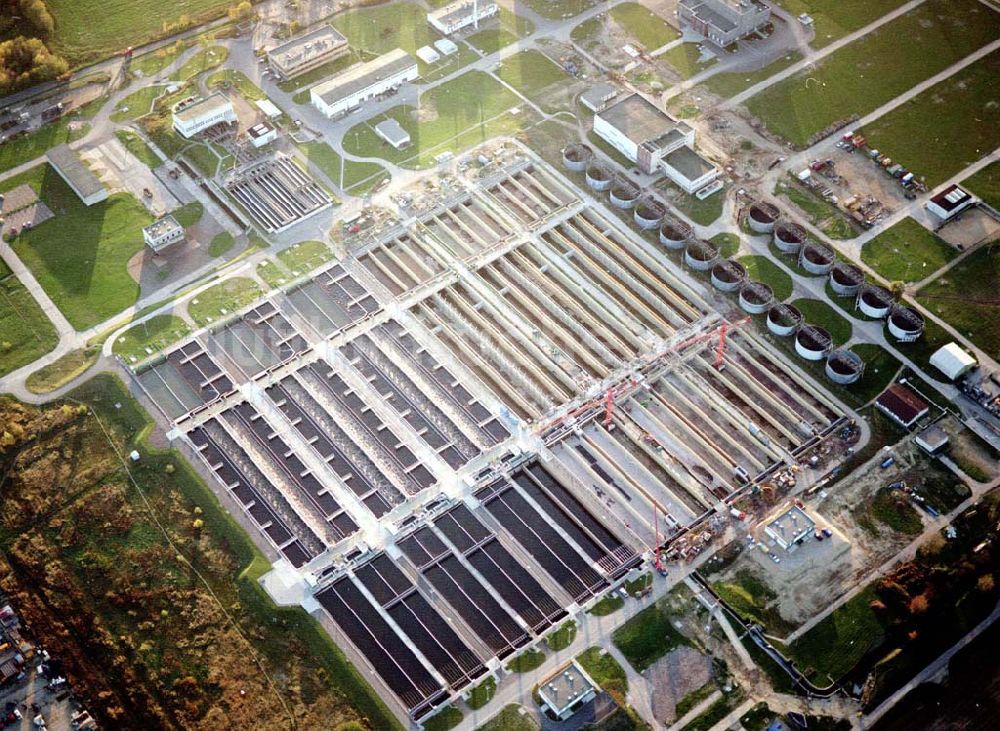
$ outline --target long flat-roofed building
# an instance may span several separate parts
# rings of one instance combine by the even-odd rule
[[[268,52],[268,61],[270,66],[278,76],[285,80],[291,79],[348,54],[350,50],[348,40],[330,25],[323,25],[315,29],[295,37],[276,47]]]
[[[950,219],[965,209],[974,204],[975,200],[972,195],[957,185],[952,185],[930,198],[925,207],[941,220],[945,221]]]
[[[694,151],[695,132],[689,125],[674,119],[639,94],[632,94],[594,116],[594,132],[612,145],[647,174],[664,173],[687,193],[692,193],[718,177],[717,167]]]
[[[231,123],[238,120],[231,100],[219,91],[203,98],[183,101],[175,106],[172,113],[173,126],[176,132],[186,138],[191,138],[196,134],[217,124],[225,122]]]
[[[49,163],[52,167],[77,195],[85,205],[89,206],[108,198],[108,191],[94,173],[90,170],[77,153],[65,143],[47,150],[46,156]]]
[[[467,27],[477,25],[480,21],[496,15],[499,9],[497,3],[483,0],[461,0],[427,13],[427,19],[430,25],[442,33],[447,35]]]
[[[418,74],[417,63],[410,55],[401,49],[396,49],[369,62],[357,64],[346,70],[311,88],[310,94],[313,105],[326,116],[331,118],[344,113],[358,106],[367,100],[417,78]]]
[[[677,7],[677,17],[682,30],[691,30],[720,46],[727,46],[755,32],[770,22],[771,7],[760,0],[680,0]]]

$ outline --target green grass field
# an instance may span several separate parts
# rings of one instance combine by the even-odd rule
[[[766,627],[769,633],[781,636],[793,629],[793,625],[783,618],[774,603],[778,595],[772,588],[746,569],[737,572],[731,581],[714,583],[713,587],[725,601],[731,605],[741,616],[759,623]]]
[[[870,23],[901,5],[908,0],[777,0],[779,4],[795,16],[805,13],[813,17],[816,34],[811,46],[818,49],[841,37]]]
[[[863,129],[872,147],[883,151],[932,187],[944,182],[1000,145],[1000,94],[996,81],[1000,76],[1000,51],[988,55],[893,110]]]
[[[801,60],[802,56],[796,50],[779,58],[763,68],[756,71],[733,73],[718,73],[711,76],[700,84],[711,92],[724,98],[728,98],[735,95],[756,84],[767,79]]]
[[[508,704],[498,714],[484,724],[478,727],[476,731],[538,731],[540,727],[532,714],[523,707],[516,704]]]
[[[215,45],[200,49],[179,68],[170,78],[177,81],[186,81],[208,70],[215,68],[223,63],[228,56],[228,49],[223,46]]]
[[[746,107],[765,123],[771,131],[802,147],[810,137],[852,114],[864,115],[996,38],[1000,32],[1000,15],[974,0],[928,0],[924,4],[839,50],[823,60],[813,69],[806,69],[764,90],[747,101]]]
[[[33,361],[55,348],[59,339],[56,330],[38,304],[17,278],[9,273],[0,280],[0,375],[4,375]]]
[[[136,119],[150,113],[156,99],[164,93],[165,86],[144,86],[129,94],[118,103],[110,116],[112,122],[122,122],[132,119]]]
[[[679,31],[665,21],[662,17],[637,2],[626,2],[615,6],[609,11],[609,15],[626,30],[648,51],[653,51],[670,42],[680,37]]]
[[[966,179],[962,183],[970,192],[978,196],[989,205],[1000,210],[1000,163],[992,163]]]
[[[751,255],[739,258],[738,261],[746,267],[749,280],[764,282],[772,288],[776,300],[782,301],[791,296],[793,289],[793,281],[791,276],[772,261],[769,257],[761,255]]]
[[[514,673],[519,673],[528,672],[537,668],[544,662],[545,655],[542,651],[532,648],[518,655],[507,664],[507,669]]]
[[[588,611],[589,614],[596,616],[607,616],[616,612],[624,606],[624,599],[617,592],[606,595],[592,606]]]
[[[291,274],[272,259],[266,259],[257,265],[256,274],[268,284],[272,288],[277,288],[291,280]]]
[[[786,198],[795,204],[809,219],[811,223],[836,239],[855,238],[859,233],[837,208],[811,191],[803,189],[798,183],[783,183],[776,187],[776,193]]]
[[[577,626],[576,622],[572,620],[568,620],[551,632],[545,637],[546,644],[554,651],[562,650],[569,646],[575,638],[577,633]]]
[[[224,255],[232,248],[235,243],[235,238],[228,232],[221,232],[213,237],[209,244],[207,252],[211,257],[219,257]]]
[[[308,160],[320,168],[332,182],[346,192],[356,195],[362,195],[389,175],[383,166],[373,162],[343,161],[342,157],[327,144],[319,141],[312,141],[300,145]]]
[[[432,716],[423,722],[423,728],[427,731],[449,731],[460,723],[463,718],[462,712],[453,705],[448,705]]]
[[[26,387],[34,394],[45,394],[63,386],[75,378],[81,375],[96,363],[100,355],[100,347],[88,347],[70,351],[49,364],[32,370],[25,382]]]
[[[306,273],[333,259],[333,252],[328,245],[320,241],[305,241],[284,249],[276,254],[279,261],[295,276]]]
[[[141,162],[151,169],[159,166],[162,162],[145,141],[136,134],[128,130],[117,130],[115,134],[124,147]]]
[[[543,53],[533,49],[527,49],[505,59],[496,74],[500,79],[516,89],[523,95],[544,109],[550,108],[547,98],[552,95],[545,93],[557,84],[565,84],[569,78],[563,69]]]
[[[155,316],[127,330],[116,339],[112,346],[112,351],[130,363],[141,361],[156,354],[187,335],[191,330],[189,324],[179,316],[166,314]]]
[[[739,249],[740,243],[739,235],[732,233],[720,233],[712,237],[710,241],[719,247],[719,255],[723,258],[729,258],[736,254]]]
[[[851,322],[844,318],[838,310],[821,300],[806,298],[802,298],[793,301],[791,304],[798,308],[803,315],[805,323],[817,325],[829,331],[835,346],[839,346],[849,340],[852,334],[853,326]]]
[[[642,610],[615,631],[612,636],[614,643],[637,672],[642,672],[660,658],[676,647],[689,644],[688,640],[674,628],[665,601],[661,601]]]
[[[496,681],[494,677],[490,676],[481,683],[471,690],[466,704],[472,709],[476,710],[486,705],[493,697],[496,691]]]
[[[870,586],[837,609],[798,639],[789,647],[790,655],[796,662],[800,670],[816,682],[823,684],[828,680],[838,680],[856,665],[868,650],[878,645],[882,640],[884,633],[882,625],[869,605],[877,597]]]
[[[404,2],[356,9],[335,16],[332,25],[347,37],[352,47],[376,54],[382,54],[400,47],[411,54],[424,45],[431,44],[441,36],[427,24],[426,11],[414,3]]]
[[[725,191],[719,191],[702,200],[686,193],[676,186],[669,179],[665,178],[655,185],[668,194],[667,198],[670,203],[696,223],[705,226],[712,224],[722,215],[725,199]],[[630,162],[625,167],[630,170],[635,165]],[[609,148],[613,150],[610,145],[601,140]],[[601,139],[593,135],[592,140]]]
[[[939,277],[919,290],[917,298],[920,303],[968,337],[979,347],[987,353],[995,354],[1000,353],[1000,322],[994,302],[1000,289],[1000,243],[995,242],[977,250]]]
[[[571,17],[591,8],[596,4],[596,0],[524,0],[524,3],[541,16],[552,19],[559,19]]]
[[[143,246],[141,229],[153,220],[142,205],[128,194],[115,194],[105,201],[86,207],[49,165],[40,165],[3,183],[6,189],[23,181],[32,185],[56,216],[18,237],[13,246],[18,255],[73,326],[79,330],[98,324],[134,303],[140,288],[127,271],[127,263]]]
[[[958,251],[914,220],[908,217],[879,234],[864,245],[861,254],[862,261],[887,280],[910,282],[924,280],[958,255]]]
[[[260,297],[263,293],[257,282],[246,277],[233,277],[204,290],[187,303],[188,314],[198,325],[203,326],[225,318]]]
[[[433,163],[435,156],[446,151],[460,152],[482,141],[500,134],[512,134],[521,128],[525,121],[503,112],[518,105],[519,99],[490,75],[479,71],[470,71],[423,94],[421,101],[421,114],[427,117],[424,121],[416,122],[413,107],[399,106],[353,127],[344,134],[343,145],[347,152],[364,157],[379,157],[409,168],[425,167]],[[411,134],[412,146],[404,150],[397,150],[376,135],[372,127],[381,120],[390,117],[395,119]]]
[[[48,124],[29,134],[6,142],[0,146],[0,170],[7,170],[30,161],[43,155],[49,148],[81,138],[87,131],[89,125],[77,123],[75,130],[71,129],[69,117],[63,117],[55,122]]]
[[[206,79],[206,85],[210,88],[218,86],[224,88],[227,84],[234,88],[246,99],[251,102],[267,98],[265,93],[241,71],[227,68],[210,74]]]
[[[704,62],[700,61],[700,52],[696,44],[686,42],[669,50],[656,58],[667,62],[683,79],[687,79],[709,68],[717,62],[716,57]]]
[[[186,48],[175,44],[166,46],[155,51],[135,58],[129,63],[129,72],[147,78],[156,75],[181,55]]]
[[[199,201],[193,201],[174,210],[172,214],[179,225],[185,228],[192,226],[200,220],[204,213],[204,207]]]
[[[181,28],[193,26],[222,15],[232,3],[227,0],[184,0],[180,3],[165,3],[160,0],[46,0],[46,4],[55,20],[56,30],[51,44],[53,49],[68,60],[72,66],[94,61],[122,51],[129,45],[138,46],[155,39],[167,36]]]

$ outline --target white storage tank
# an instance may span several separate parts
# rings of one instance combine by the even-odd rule
[[[775,223],[773,234],[773,241],[775,245],[783,254],[790,255],[797,255],[800,251],[807,238],[807,233],[801,225],[791,221],[782,220]]]
[[[781,337],[786,337],[794,334],[803,321],[803,315],[797,308],[790,304],[784,303],[777,303],[768,310],[767,325],[769,331]]]
[[[864,371],[864,360],[851,350],[835,350],[828,356],[825,366],[825,373],[832,382],[843,385],[848,385],[856,382],[861,379]]]
[[[865,279],[865,273],[857,266],[846,262],[837,262],[830,271],[829,280],[831,288],[835,295],[839,297],[855,297]]]
[[[810,324],[801,326],[796,334],[795,341],[795,350],[802,358],[812,361],[822,360],[830,351],[832,347],[832,339],[828,331],[822,327]]]
[[[717,289],[724,292],[730,292],[738,290],[746,280],[747,275],[746,268],[740,263],[732,259],[719,260],[712,268],[711,273],[711,283]]]
[[[663,220],[659,230],[659,239],[662,244],[668,248],[674,250],[680,250],[684,248],[686,242],[693,234],[693,230],[687,223],[668,217]]]
[[[600,164],[592,163],[586,169],[585,177],[588,186],[595,191],[606,191],[613,185],[613,175],[607,168]]]
[[[866,284],[860,288],[856,301],[856,308],[868,317],[876,319],[884,319],[889,313],[894,301],[891,292],[883,287],[870,284]]]
[[[824,245],[816,243],[806,243],[802,248],[799,257],[799,265],[807,272],[814,275],[824,275],[829,273],[832,269],[836,260],[834,252],[828,247]]]
[[[710,270],[718,259],[718,248],[713,244],[709,242],[697,239],[693,239],[688,242],[685,249],[684,260],[687,266],[697,271],[706,271]]]
[[[762,314],[768,311],[774,299],[773,292],[770,286],[765,283],[759,282],[750,282],[741,287],[739,298],[739,304],[742,309],[750,314]]]
[[[912,342],[918,339],[924,331],[925,323],[924,317],[916,310],[907,306],[897,304],[892,307],[887,323],[890,334],[900,342]]]
[[[748,224],[752,231],[759,233],[769,233],[774,229],[775,223],[779,215],[779,209],[774,205],[765,201],[757,201],[750,205],[747,220]]]

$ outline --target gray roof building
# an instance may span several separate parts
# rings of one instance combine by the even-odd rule
[[[67,144],[63,144],[50,149],[46,153],[48,162],[78,196],[84,204],[89,206],[104,200],[108,197],[108,191],[98,178],[86,165],[77,153]]]

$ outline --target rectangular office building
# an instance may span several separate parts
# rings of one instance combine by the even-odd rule
[[[315,86],[309,91],[313,105],[328,118],[333,118],[353,109],[370,99],[418,78],[417,62],[410,55],[401,49],[397,49],[369,62],[357,64],[346,70]]]

